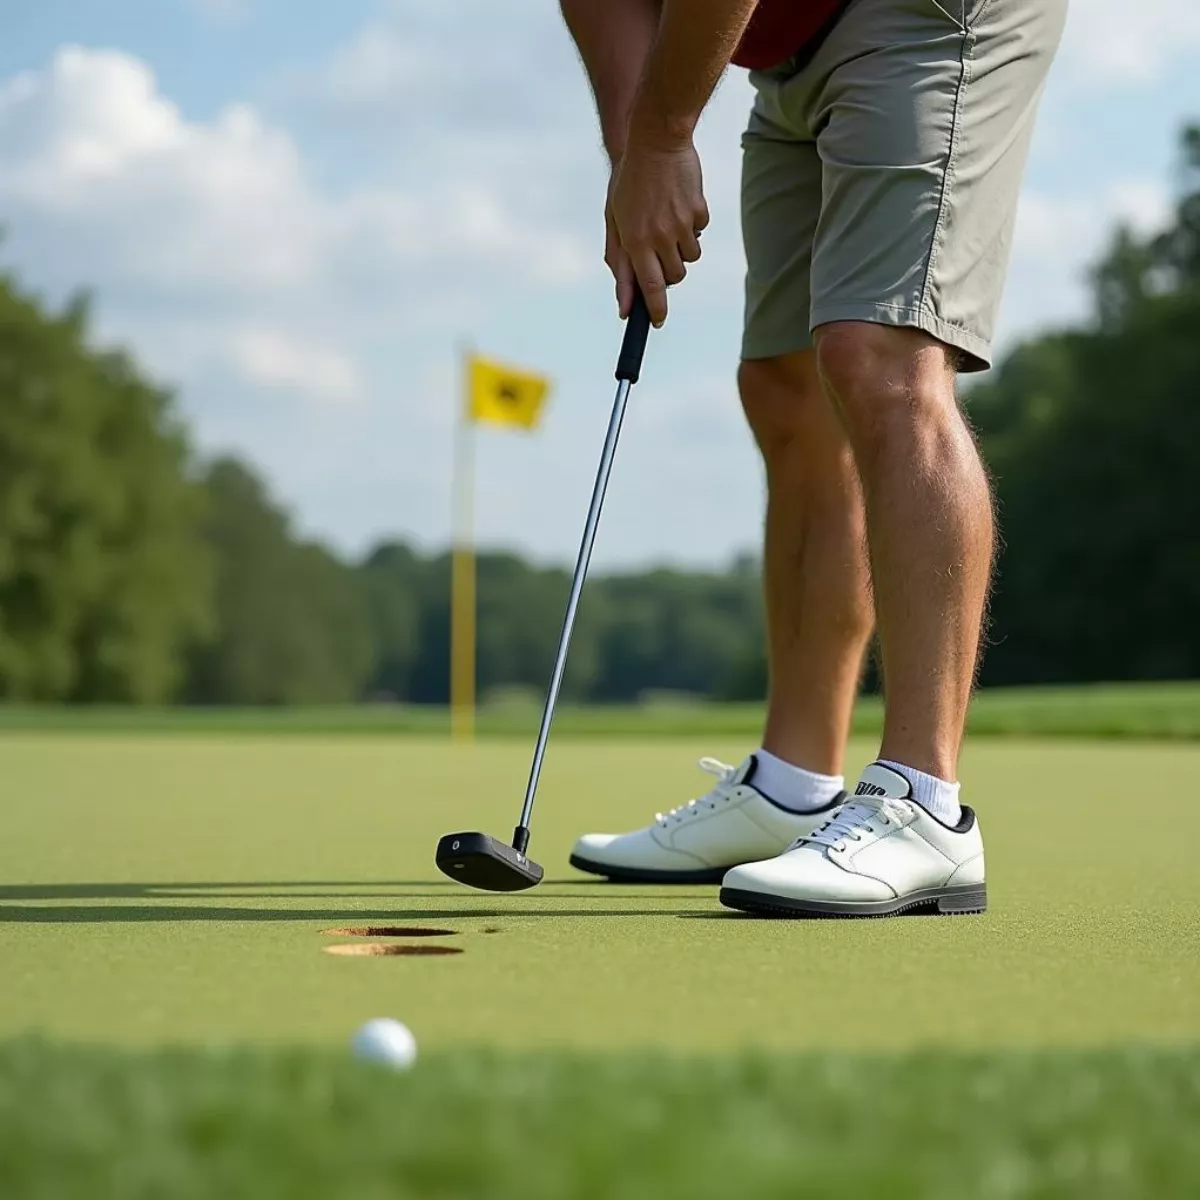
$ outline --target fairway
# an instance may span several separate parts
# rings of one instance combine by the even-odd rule
[[[410,1024],[425,1051],[461,1047],[609,1049],[643,1047],[709,1053],[738,1049],[894,1051],[933,1045],[983,1050],[1192,1042],[1200,1038],[1200,918],[1194,858],[1200,823],[1194,792],[1200,748],[1192,744],[975,741],[966,754],[964,799],[980,811],[989,859],[990,912],[980,918],[907,918],[858,922],[763,921],[725,913],[712,887],[611,886],[572,872],[565,859],[578,832],[635,826],[706,787],[693,761],[705,752],[738,758],[744,742],[557,740],[549,755],[530,851],[546,868],[546,883],[534,892],[503,897],[470,893],[437,875],[431,853],[440,833],[470,827],[506,835],[518,811],[530,749],[524,741],[494,740],[463,750],[444,740],[15,734],[4,737],[4,836],[0,844],[0,1038],[35,1032],[73,1041],[154,1045],[260,1041],[340,1047],[366,1017],[390,1014]],[[325,931],[373,924],[445,931],[393,944],[459,950],[458,954],[385,957],[329,956],[325,947],[364,940]],[[856,771],[873,748],[855,743],[847,767]]]

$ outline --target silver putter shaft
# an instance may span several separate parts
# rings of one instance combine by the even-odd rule
[[[587,572],[630,390],[638,379],[650,325],[649,314],[639,288],[629,315],[616,371],[618,384],[572,581],[564,619],[536,743],[520,821],[514,832],[513,847],[524,855],[530,836],[529,825],[549,734],[565,669],[568,651],[579,602]]]

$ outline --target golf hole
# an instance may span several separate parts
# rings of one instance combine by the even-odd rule
[[[380,957],[385,956],[437,956],[454,955],[463,953],[462,948],[435,946],[411,945],[380,943],[342,943],[323,947],[325,953],[346,956]]]
[[[420,927],[392,926],[365,926],[328,929],[323,931],[324,935],[342,937],[394,937],[415,938],[456,936],[458,931]]]
[[[498,927],[486,927],[481,931],[485,934],[496,934],[503,931]]]

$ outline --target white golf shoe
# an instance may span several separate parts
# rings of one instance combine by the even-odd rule
[[[912,799],[911,787],[905,777],[877,763],[866,768],[856,790],[812,832],[801,836],[783,853],[774,858],[735,867],[725,875],[720,894],[721,904],[744,911],[799,916],[885,916],[925,907],[941,913],[975,913],[987,908],[983,845],[974,811],[964,806],[958,826],[943,825]]]
[[[660,815],[648,827],[626,834],[587,834],[578,840],[569,861],[575,868],[621,882],[676,883],[720,882],[730,867],[781,853],[790,843],[818,828],[845,797],[844,792],[817,812],[799,813],[780,807],[751,785],[756,763],[752,755],[736,768],[710,758],[700,759],[700,767],[718,779],[711,792]]]

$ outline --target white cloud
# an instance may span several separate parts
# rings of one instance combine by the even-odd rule
[[[1134,6],[1126,0],[1071,0],[1062,56],[1068,68],[1100,90],[1110,90],[1114,84],[1143,84],[1151,81],[1169,65],[1183,59],[1200,49],[1200,7],[1195,0],[1141,0]]]
[[[577,118],[585,113],[589,102],[579,62],[563,23],[555,10],[523,19],[509,7],[486,0],[460,0],[452,5],[414,5],[395,0],[375,19],[364,25],[316,67],[292,76],[292,91],[309,95],[328,109],[357,119],[386,117],[391,127],[438,137],[450,124],[467,139],[503,128],[508,139],[534,141],[552,128],[578,135]]]
[[[100,334],[131,342],[140,358],[179,383],[189,416],[205,445],[233,445],[260,463],[306,524],[356,547],[380,531],[399,530],[436,545],[447,536],[451,421],[457,385],[452,348],[459,337],[556,375],[555,402],[537,439],[480,437],[480,535],[561,560],[573,555],[605,421],[618,331],[599,257],[605,171],[586,82],[555,9],[458,0],[453,5],[377,0],[372,17],[307,64],[264,58],[258,104],[229,103],[201,121],[172,102],[144,61],[118,52],[63,47],[44,68],[0,81],[0,211],[8,231],[2,254],[38,289],[58,297],[80,284],[96,284]],[[699,136],[712,219],[703,259],[672,299],[672,321],[654,337],[620,455],[599,553],[604,561],[714,560],[756,540],[762,481],[732,386],[740,320],[739,141],[751,95],[743,74],[732,72],[705,117]],[[1077,114],[1062,103],[1043,124],[1063,126],[1062,145],[1040,142],[1049,169],[1033,173],[1021,213],[1003,337],[1087,313],[1086,266],[1104,245],[1114,215],[1153,227],[1168,205],[1149,158],[1121,169],[1079,135]],[[1073,0],[1059,94],[1143,83],[1199,46],[1195,0],[1145,0],[1132,20],[1125,0]],[[246,14],[242,0],[192,0],[217,20]],[[1096,167],[1085,179],[1073,174],[1080,161]]]
[[[1015,233],[1015,252],[1001,327],[1002,343],[1047,325],[1085,318],[1092,308],[1088,270],[1102,255],[1117,223],[1125,223],[1143,235],[1161,228],[1171,215],[1172,199],[1168,188],[1157,181],[1133,178],[1111,180],[1098,194],[1050,193],[1033,188],[1027,189],[1020,200]]]
[[[246,327],[236,332],[231,345],[231,360],[247,380],[262,386],[290,390],[322,400],[344,401],[353,399],[360,386],[357,368],[349,358],[333,349],[300,341],[281,331],[264,328]]]
[[[159,92],[148,66],[121,53],[71,47],[60,50],[48,72],[19,76],[0,90],[0,197],[11,211],[54,223],[86,253],[106,255],[105,268],[191,292],[214,285],[246,295],[313,284],[354,260],[390,279],[396,270],[437,261],[443,271],[458,265],[518,272],[536,281],[570,279],[582,268],[579,247],[566,232],[542,225],[517,209],[493,183],[471,173],[428,180],[423,191],[379,189],[334,196],[320,193],[308,177],[299,150],[286,134],[268,126],[250,105],[231,105],[206,124],[189,122]]]
[[[160,91],[147,65],[123,53],[66,46],[45,71],[24,73],[0,85],[0,200],[11,227],[12,245],[64,288],[95,281],[109,304],[162,317],[164,305],[191,319],[195,336],[213,337],[217,314],[238,334],[224,339],[242,348],[233,358],[249,383],[282,382],[280,363],[303,361],[276,340],[268,355],[260,332],[264,324],[293,346],[303,345],[316,324],[346,340],[381,322],[419,324],[433,313],[461,306],[466,288],[560,284],[577,278],[591,263],[575,236],[522,207],[469,170],[440,173],[411,188],[379,187],[337,194],[317,188],[294,141],[245,104],[229,105],[208,122],[190,122]],[[312,394],[344,392],[359,373],[345,370],[349,348],[332,345],[313,377]]]
[[[54,300],[82,285],[97,287],[97,331],[101,340],[131,343],[138,357],[180,386],[185,408],[203,446],[238,449],[263,465],[282,492],[314,526],[355,544],[382,529],[424,527],[425,536],[438,536],[452,389],[430,389],[435,364],[452,360],[454,343],[489,305],[502,305],[530,291],[552,294],[601,269],[585,238],[556,214],[559,196],[525,160],[511,159],[508,175],[495,171],[487,155],[448,154],[401,177],[366,185],[342,178],[341,187],[316,171],[293,136],[246,103],[231,103],[206,120],[192,120],[162,92],[149,65],[122,52],[62,46],[45,68],[0,80],[0,211],[5,225],[4,259]],[[303,402],[279,409],[278,399],[289,395]],[[432,533],[423,514],[438,513]]]
[[[62,239],[71,268],[104,281],[191,295],[212,290],[248,294],[297,285],[310,277],[330,235],[330,216],[306,183],[298,153],[286,135],[268,129],[249,106],[229,106],[210,124],[191,124],[157,90],[153,74],[142,62],[121,53],[69,47],[60,50],[47,71],[22,77],[0,91],[0,195],[18,238],[28,230]]]
[[[1140,179],[1118,179],[1108,187],[1109,206],[1114,222],[1119,221],[1129,224],[1134,230],[1143,235],[1160,230],[1171,221],[1174,211],[1174,198],[1164,183],[1156,180]]]
[[[410,40],[403,40],[392,28],[376,23],[364,27],[344,45],[338,48],[319,72],[315,81],[320,96],[335,105],[357,110],[391,108],[404,102],[416,92],[437,82],[444,65],[439,56],[430,54],[427,47],[420,48]]]

